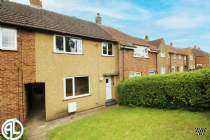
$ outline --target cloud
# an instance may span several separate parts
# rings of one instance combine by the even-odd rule
[[[201,26],[207,21],[208,17],[201,15],[195,15],[183,13],[175,13],[177,14],[173,14],[162,18],[156,22],[157,25],[164,28],[175,29],[189,29],[199,27]]]

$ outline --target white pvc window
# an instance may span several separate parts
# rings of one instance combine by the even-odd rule
[[[155,70],[150,70],[149,73],[149,75],[155,75],[156,74]]]
[[[187,57],[185,55],[184,58],[185,62],[187,59]]]
[[[160,57],[166,57],[166,54],[164,50],[162,49],[161,48]]]
[[[79,76],[77,77],[70,77],[64,78],[64,99],[70,99],[80,97],[86,96],[90,95],[90,86],[89,77],[87,76]]]
[[[175,53],[173,56],[173,57],[175,60],[177,56],[176,55]]]
[[[166,72],[166,67],[165,66],[161,66],[160,69],[160,74],[165,74]]]
[[[113,47],[112,43],[103,42],[102,45],[102,55],[105,56],[114,56],[113,53]]]
[[[141,77],[142,75],[142,73],[140,72],[129,72],[129,78],[136,77]]]
[[[179,54],[179,60],[183,59],[182,58],[181,54],[180,56]]]
[[[182,66],[180,66],[179,71],[182,72],[184,71],[184,67]]]
[[[171,68],[171,72],[174,73],[176,72],[176,66],[172,66]]]
[[[148,57],[149,49],[147,47],[141,46],[136,46],[138,47],[134,49],[134,57],[139,57],[148,58],[149,56]]]
[[[6,28],[0,27],[0,49],[3,50],[17,50],[17,30],[15,29]]]
[[[54,38],[54,51],[58,53],[62,53],[77,54],[82,54],[82,40],[77,38],[75,38],[68,36],[55,35]]]
[[[191,55],[189,58],[190,62],[191,61],[193,60],[193,56]]]

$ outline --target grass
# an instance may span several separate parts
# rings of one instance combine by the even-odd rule
[[[50,140],[150,140],[154,139],[159,140],[195,140],[199,139],[206,140],[210,140],[210,112],[192,112],[180,110],[165,110],[145,108],[136,108],[124,107],[119,107],[111,108],[106,111],[98,113],[94,115],[65,125],[57,128],[49,132],[48,136]],[[207,132],[205,136],[199,136],[195,135],[195,127],[202,128],[207,128]]]

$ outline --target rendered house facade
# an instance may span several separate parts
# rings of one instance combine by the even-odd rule
[[[43,112],[46,120],[50,120],[67,115],[67,114],[75,111],[79,112],[93,108],[103,106],[109,101],[115,100],[116,87],[119,80],[119,64],[117,42],[110,35],[100,28],[97,24],[78,19],[74,17],[69,17],[44,10],[32,0],[32,7],[12,2],[5,1],[1,1],[0,6],[0,26],[1,38],[0,55],[1,59],[0,63],[1,67],[0,100],[0,119],[1,123],[5,120],[11,118],[17,118],[23,122],[26,121],[30,112],[36,110],[39,105],[39,111]]]

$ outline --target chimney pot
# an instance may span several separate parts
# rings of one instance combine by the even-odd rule
[[[37,8],[42,8],[42,0],[30,0],[30,6]]]
[[[173,45],[173,43],[171,41],[170,44],[171,48]]]
[[[197,47],[195,44],[194,46],[195,50]]]
[[[145,35],[145,40],[148,41],[149,41],[149,39],[148,35]]]
[[[97,15],[95,21],[97,24],[102,24],[102,16],[101,18],[100,13],[97,13]]]

